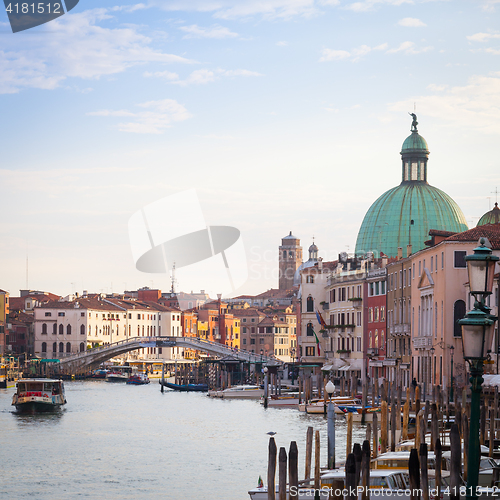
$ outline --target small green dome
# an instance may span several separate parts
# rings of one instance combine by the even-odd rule
[[[411,135],[406,138],[402,146],[401,154],[413,152],[422,152],[429,153],[428,146],[426,140],[420,135],[419,135],[417,131],[413,131]]]
[[[371,251],[377,254],[381,251],[388,256],[397,256],[398,247],[402,247],[406,252],[406,245],[412,245],[412,253],[425,248],[425,242],[429,237],[429,229],[461,232],[468,229],[465,218],[461,210],[451,197],[442,191],[424,182],[403,182],[398,186],[386,192],[375,201],[366,214],[359,231],[356,246],[356,254]]]
[[[484,214],[480,219],[477,224],[477,226],[481,226],[487,224],[498,224],[500,221],[500,210],[497,203],[496,202],[494,208],[490,211]]]

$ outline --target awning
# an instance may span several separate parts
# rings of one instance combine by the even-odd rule
[[[357,371],[362,370],[363,359],[355,359],[351,360],[349,365],[344,366],[338,370],[342,371]]]
[[[333,369],[333,365],[331,364],[327,364],[329,365],[325,365],[320,369],[323,371],[331,371]]]
[[[339,358],[333,358],[331,361],[332,368],[330,369],[337,370],[341,369],[347,363],[343,360]]]

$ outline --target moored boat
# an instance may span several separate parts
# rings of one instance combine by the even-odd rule
[[[24,379],[17,382],[17,390],[13,397],[12,404],[18,411],[35,413],[53,411],[59,408],[66,403],[63,381],[59,380],[51,379]]]
[[[184,392],[208,392],[208,384],[179,384],[171,383],[164,381],[163,386],[177,391]],[[162,382],[160,379],[159,383],[162,384]]]
[[[212,397],[216,397],[226,399],[238,398],[239,399],[258,399],[263,396],[264,390],[259,387],[261,386],[253,385],[241,385],[239,386],[230,387],[224,390],[220,391],[209,391],[208,395]]]

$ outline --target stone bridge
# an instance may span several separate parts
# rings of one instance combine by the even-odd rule
[[[150,347],[163,348],[181,347],[201,351],[217,357],[232,359],[248,363],[263,363],[270,367],[280,365],[281,361],[270,357],[228,347],[222,344],[201,339],[197,337],[134,337],[122,341],[93,348],[86,351],[65,357],[60,359],[60,363],[53,368],[58,367],[60,371],[73,374],[83,373],[112,358],[137,349]]]

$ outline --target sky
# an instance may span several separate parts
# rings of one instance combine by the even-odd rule
[[[428,182],[449,194],[462,208],[470,228],[494,204],[499,183],[498,148],[500,133],[500,0],[439,1],[397,0],[145,0],[141,3],[104,0],[81,0],[73,10],[58,19],[26,31],[12,33],[5,11],[0,14],[0,287],[15,296],[25,287],[64,295],[82,291],[112,293],[146,286],[169,290],[169,274],[137,271],[129,233],[129,219],[162,200],[167,200],[155,215],[165,223],[184,220],[178,193],[195,189],[203,224],[238,228],[247,268],[227,291],[198,265],[189,273],[177,275],[177,289],[220,291],[226,295],[255,294],[277,286],[278,245],[290,231],[301,240],[305,257],[313,238],[324,260],[334,260],[341,251],[353,252],[358,231],[367,209],[382,193],[401,182],[400,149],[410,131],[412,111],[417,113],[420,133],[429,143]]]

